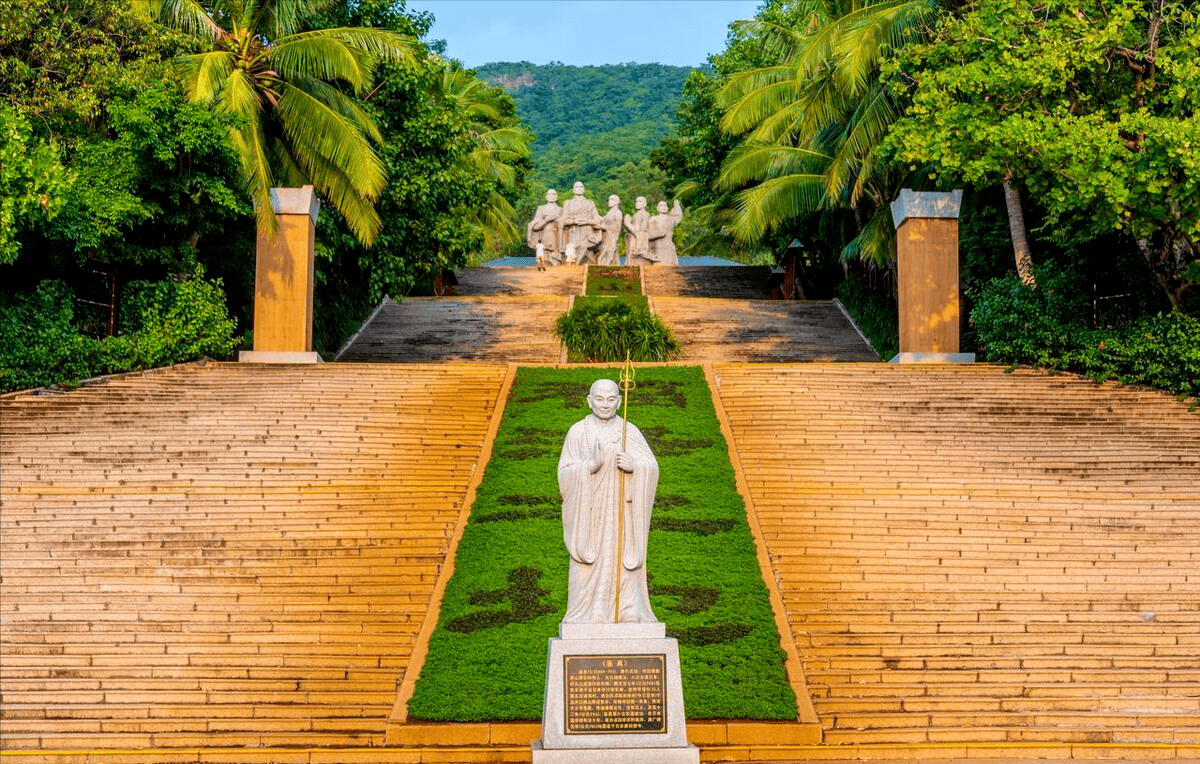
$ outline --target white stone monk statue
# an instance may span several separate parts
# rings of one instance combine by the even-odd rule
[[[574,244],[578,264],[592,262],[593,251],[599,244],[602,238],[601,219],[595,204],[584,196],[585,188],[582,182],[576,181],[573,186],[573,196],[562,205],[561,226],[564,252],[567,244]]]
[[[646,198],[640,196],[635,199],[635,212],[632,216],[624,215],[624,226],[628,232],[626,239],[626,265],[649,265],[654,263],[647,256],[649,252],[649,245],[647,233],[650,216],[646,209]]]
[[[619,235],[622,225],[623,217],[620,207],[620,198],[615,195],[610,195],[608,201],[609,211],[601,218],[602,238],[596,263],[600,265],[619,265],[618,247],[619,241]]]
[[[527,245],[537,253],[539,270],[546,264],[559,264],[562,260],[562,245],[560,233],[560,219],[563,209],[557,204],[557,191],[549,188],[546,193],[546,204],[540,206],[536,209],[534,217],[527,226]]]
[[[668,208],[667,201],[660,201],[657,206],[658,213],[650,218],[647,225],[647,236],[649,243],[648,259],[658,264],[665,265],[678,265],[678,259],[673,239],[673,231],[683,217],[683,211],[679,201],[675,200],[673,208]]]
[[[616,414],[622,398],[617,383],[604,378],[593,383],[587,400],[592,413],[568,429],[557,472],[563,501],[564,540],[570,556],[568,600],[564,623],[658,623],[650,606],[645,565],[648,533],[658,477],[658,464],[640,430]]]

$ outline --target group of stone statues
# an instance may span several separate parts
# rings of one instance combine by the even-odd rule
[[[626,231],[626,265],[677,265],[678,261],[673,240],[673,230],[682,218],[683,211],[678,199],[670,209],[666,201],[660,201],[657,206],[658,214],[651,216],[646,210],[646,198],[637,196],[634,215],[622,215],[619,196],[609,196],[607,213],[601,216],[593,202],[585,197],[583,182],[576,182],[573,187],[573,197],[559,206],[557,193],[553,188],[546,191],[546,203],[537,208],[533,219],[527,226],[527,245],[535,251],[538,269],[544,269],[547,265],[580,264],[619,265],[618,238],[623,226]]]

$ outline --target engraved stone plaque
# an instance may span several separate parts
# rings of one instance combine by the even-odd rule
[[[609,734],[666,732],[665,655],[564,655],[564,734]]]

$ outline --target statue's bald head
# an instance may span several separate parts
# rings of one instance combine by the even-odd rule
[[[589,406],[596,417],[606,420],[612,418],[620,404],[621,397],[619,388],[616,382],[608,379],[599,379],[592,384],[587,400]]]
[[[615,381],[608,379],[599,379],[593,383],[589,391],[589,395],[595,395],[599,392],[604,391],[613,394],[619,394],[619,387]]]

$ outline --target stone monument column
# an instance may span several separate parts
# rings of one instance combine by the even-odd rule
[[[963,191],[939,192],[920,192],[904,189],[891,206],[897,233],[899,328],[899,354],[891,361],[904,363],[925,362],[974,363],[974,354],[960,352],[958,219]]]
[[[320,205],[313,186],[307,185],[300,188],[271,188],[270,199],[279,226],[275,235],[259,230],[257,240],[253,335],[253,350],[240,352],[239,361],[266,363],[312,363],[321,361],[319,354],[313,351],[313,289],[315,226]]]

